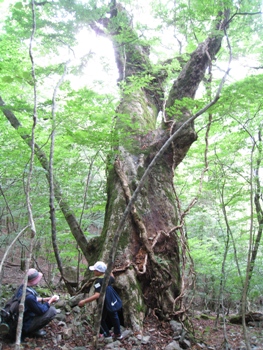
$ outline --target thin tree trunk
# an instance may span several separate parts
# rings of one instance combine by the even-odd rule
[[[262,187],[260,181],[259,170],[261,165],[262,153],[262,146],[261,131],[261,127],[259,131],[259,136],[258,143],[255,142],[254,137],[253,140],[254,144],[257,149],[258,153],[258,155],[256,161],[256,167],[254,170],[255,189],[254,200],[258,224],[258,230],[256,236],[255,242],[253,243],[250,262],[249,283],[250,285],[250,281],[252,277],[253,271],[257,256],[261,241],[262,237],[263,225],[263,210],[261,205],[262,195],[261,189]]]
[[[220,312],[220,306],[221,304],[224,329],[224,347],[226,350],[230,348],[229,345],[228,337],[227,336],[226,321],[224,307],[224,293],[226,276],[225,275],[225,269],[226,261],[229,249],[230,235],[230,231],[231,230],[227,229],[225,241],[225,247],[221,269],[220,285],[218,297],[217,310],[217,315],[215,324],[216,328],[219,320]],[[227,217],[225,205],[224,194],[224,184],[221,191],[220,197],[221,205],[223,208],[224,216],[226,221],[227,221]]]
[[[63,197],[62,191],[60,186],[57,180],[53,177],[54,185],[54,194],[57,202],[65,218],[74,237],[78,243],[86,259],[89,260],[89,251],[86,238],[78,223],[73,211]],[[43,150],[35,142],[34,149],[35,154],[39,161],[41,165],[46,171],[46,177],[49,182],[49,162]],[[2,111],[5,116],[9,121],[12,126],[17,130],[22,126],[12,111],[4,107],[5,105],[0,95],[0,106],[2,107]],[[21,136],[26,143],[31,147],[31,137],[27,134],[22,134]]]
[[[30,139],[32,140],[30,147],[31,148],[31,152],[28,175],[25,188],[26,199],[28,215],[28,219],[30,227],[30,235],[29,240],[30,242],[28,259],[26,259],[26,272],[24,277],[24,281],[22,294],[21,301],[19,307],[19,314],[18,323],[16,331],[16,337],[15,350],[19,350],[20,348],[22,329],[23,325],[24,309],[24,305],[26,296],[27,280],[27,274],[30,264],[32,257],[35,239],[36,235],[36,231],[32,208],[31,209],[30,193],[30,189],[32,178],[34,161],[35,151],[35,130],[37,122],[37,94],[36,89],[35,68],[33,55],[32,48],[34,37],[36,29],[35,12],[34,0],[32,0],[32,32],[30,40],[29,49],[29,55],[31,60],[32,68],[32,76],[34,83],[34,104],[33,119],[32,130]]]
[[[50,206],[50,216],[51,224],[52,242],[53,248],[59,271],[60,271],[61,277],[64,281],[67,289],[71,296],[74,292],[72,287],[64,277],[62,261],[60,257],[59,248],[57,242],[56,219],[55,199],[54,182],[53,164],[54,154],[55,141],[56,119],[56,98],[57,92],[60,86],[63,82],[65,76],[67,72],[67,66],[65,66],[64,72],[57,84],[54,90],[52,101],[52,123],[51,142],[50,147],[49,170],[48,174],[49,176],[49,184],[50,196],[49,200]]]
[[[242,294],[241,304],[242,318],[242,323],[244,338],[247,350],[251,350],[250,342],[247,330],[246,320],[247,302],[248,292],[250,279],[251,277],[250,273],[251,269],[251,256],[253,241],[253,211],[254,213],[253,204],[253,180],[252,182],[253,176],[253,156],[255,148],[255,143],[252,148],[252,149],[250,157],[250,222],[249,239],[249,243],[247,257],[247,262],[245,279]]]
[[[250,270],[249,274],[248,289],[250,284],[253,273],[253,271],[257,256],[261,241],[262,237],[263,227],[263,211],[261,203],[262,194],[261,189],[261,184],[260,180],[259,171],[261,165],[262,155],[262,135],[261,137],[262,129],[262,125],[259,125],[258,137],[258,141],[256,141],[255,137],[251,134],[246,125],[246,123],[241,124],[239,119],[234,119],[239,123],[249,136],[253,144],[252,156],[254,154],[255,148],[258,153],[256,160],[256,164],[255,168],[253,172],[253,181],[255,185],[251,187],[251,191],[253,191],[254,195],[254,201],[257,218],[258,224],[258,230],[256,234],[254,239],[252,239],[252,243],[250,263]],[[261,112],[261,105],[259,105],[257,113]],[[253,157],[252,157],[251,162],[253,161]]]

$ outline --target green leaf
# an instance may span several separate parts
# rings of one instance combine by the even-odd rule
[[[13,77],[9,76],[4,76],[3,78],[2,76],[2,81],[8,83],[14,82],[12,81],[14,80]]]
[[[22,2],[19,2],[15,4],[14,7],[18,9],[22,9],[23,7],[23,6]]]

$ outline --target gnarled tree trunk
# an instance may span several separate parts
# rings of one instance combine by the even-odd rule
[[[127,204],[139,181],[153,158],[170,136],[174,132],[189,118],[191,113],[186,107],[172,112],[175,101],[185,97],[193,99],[208,66],[220,48],[227,19],[227,12],[218,19],[217,26],[213,34],[197,47],[173,84],[166,104],[163,106],[164,92],[162,86],[165,75],[154,75],[149,58],[148,48],[144,47],[130,26],[130,20],[124,8],[114,2],[109,18],[100,20],[111,35],[115,51],[116,61],[119,71],[120,80],[130,87],[130,93],[125,93],[125,88],[117,111],[116,136],[118,143],[115,149],[117,156],[109,161],[107,188],[108,198],[105,221],[102,237],[100,237],[100,256],[94,254],[93,261],[99,258],[107,260],[114,234]],[[155,314],[163,318],[173,318],[181,304],[175,302],[181,291],[180,258],[176,226],[178,222],[176,202],[173,184],[174,170],[183,159],[192,144],[197,138],[193,123],[188,125],[179,135],[152,170],[135,204],[136,210],[132,211],[126,223],[120,239],[114,267],[117,282],[124,304],[124,317],[126,324],[136,329],[140,328],[147,308],[154,310]],[[133,88],[131,76],[143,77],[150,74],[152,78],[151,83],[140,88]],[[157,117],[160,111],[164,111],[162,126],[156,127]],[[94,23],[92,28],[101,34],[101,28]],[[125,37],[127,41],[122,41],[120,37]]]

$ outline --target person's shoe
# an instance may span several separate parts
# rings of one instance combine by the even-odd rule
[[[46,335],[46,331],[45,331],[41,329],[32,333],[32,336],[37,337],[44,337]]]
[[[114,336],[113,336],[115,340],[122,340],[123,338],[122,334],[117,334],[119,335],[114,334]]]

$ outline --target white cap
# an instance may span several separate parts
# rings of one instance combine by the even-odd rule
[[[89,266],[89,269],[93,271],[95,270],[101,272],[101,273],[105,273],[107,269],[107,265],[103,262],[101,261],[99,261],[95,263],[94,266]]]

